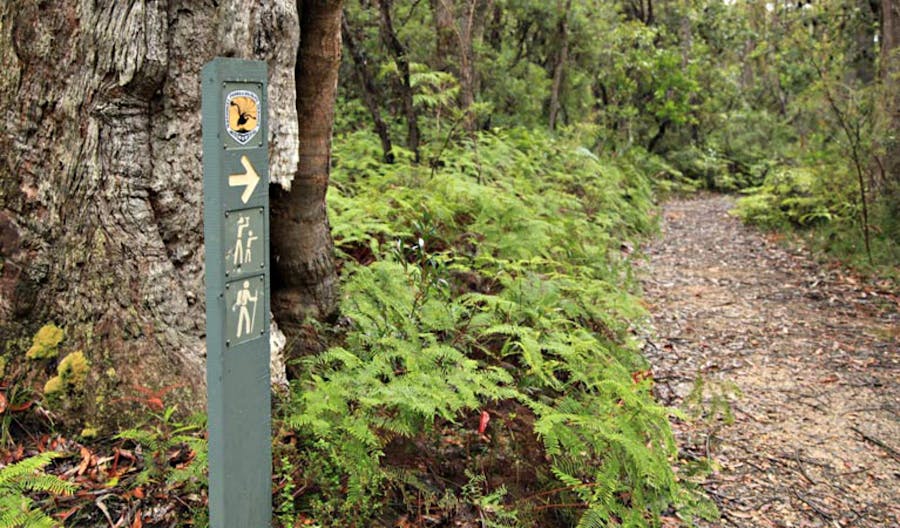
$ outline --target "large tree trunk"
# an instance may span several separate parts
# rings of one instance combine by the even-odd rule
[[[199,70],[216,54],[266,60],[270,67],[270,173],[275,181],[288,181],[296,164],[297,121],[294,112],[293,65],[298,32],[295,8],[279,0],[199,2],[180,0],[111,0],[88,2],[4,1],[0,3],[0,108],[4,114],[0,143],[0,317],[4,337],[29,331],[50,320],[66,329],[65,349],[82,348],[92,365],[89,381],[77,403],[78,418],[96,425],[127,421],[139,387],[157,388],[173,384],[182,387],[182,408],[200,408],[204,401],[204,311]]]
[[[289,190],[274,189],[272,197],[272,255],[276,274],[273,295],[273,311],[278,322],[293,331],[307,317],[326,318],[333,314],[337,305],[337,279],[333,243],[328,222],[325,199],[329,180],[334,109],[342,47],[341,36],[342,0],[297,0],[301,35],[296,64],[297,91],[296,106],[298,119],[302,126],[299,144],[299,163]],[[304,350],[289,351],[296,355]]]

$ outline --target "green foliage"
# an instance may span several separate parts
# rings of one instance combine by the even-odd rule
[[[734,382],[722,381],[711,381],[698,374],[691,391],[685,399],[685,405],[690,416],[694,419],[701,419],[708,424],[718,421],[728,425],[734,423],[734,417],[731,403],[743,394]]]
[[[534,413],[533,428],[549,461],[548,486],[592,483],[575,493],[596,514],[632,520],[641,526],[672,505],[688,508],[692,495],[682,487],[671,468],[676,450],[667,421],[670,411],[654,402],[647,382],[635,383],[631,374],[646,367],[631,337],[631,322],[646,314],[629,292],[630,266],[619,245],[652,230],[649,182],[625,160],[604,160],[568,140],[519,129],[479,134],[476,144],[449,145],[441,166],[431,169],[406,162],[387,165],[366,162],[376,142],[367,134],[355,133],[335,142],[336,163],[329,198],[336,245],[345,260],[341,311],[346,326],[341,345],[302,360],[305,376],[295,381],[286,421],[303,439],[302,457],[311,487],[320,491],[304,497],[303,508],[325,525],[366,525],[384,509],[389,490],[409,483],[384,464],[385,446],[397,439],[428,441],[440,433],[435,424],[458,429],[463,415],[505,400],[519,401]],[[441,503],[476,508],[495,526],[525,526],[528,521],[506,503],[502,489],[488,489],[470,473],[471,484],[447,492]]]
[[[37,508],[32,497],[34,493],[48,493],[56,495],[66,495],[74,492],[76,488],[73,484],[43,472],[44,467],[61,454],[54,452],[45,452],[0,468],[0,528],[21,528],[57,527],[59,523],[45,514],[41,509]]]
[[[129,441],[142,447],[144,455],[144,466],[136,480],[137,486],[152,482],[163,483],[171,487],[185,486],[189,489],[199,489],[206,486],[207,479],[206,472],[208,456],[207,440],[196,435],[205,429],[205,416],[196,414],[183,423],[175,418],[176,406],[169,406],[160,414],[153,414],[151,422],[142,427],[125,430],[116,435],[117,439]],[[184,449],[188,450],[189,461],[181,467],[172,467],[170,457],[173,451],[178,452]]]
[[[276,520],[281,526],[288,527],[294,526],[296,516],[294,494],[296,486],[294,482],[294,477],[295,467],[290,458],[284,455],[280,460],[278,467],[278,476],[277,480],[281,483],[279,488],[276,492],[274,515]]]
[[[869,262],[861,234],[862,228],[860,218],[861,205],[854,186],[854,177],[836,160],[825,160],[819,167],[776,168],[770,173],[761,186],[745,190],[746,196],[738,200],[734,213],[744,221],[771,230],[793,231],[798,230],[807,237],[813,246],[860,269],[873,269],[884,275],[896,277],[896,262],[900,261],[900,231],[896,220],[897,200],[888,191],[870,204],[871,247],[873,260]]]
[[[492,491],[488,491],[487,478],[482,474],[475,474],[470,471],[465,471],[469,481],[461,487],[460,504],[471,505],[476,508],[482,521],[482,525],[486,528],[518,527],[522,525],[518,518],[517,512],[504,503],[504,499],[507,494],[505,487],[501,486]]]
[[[761,187],[749,189],[750,196],[739,200],[735,213],[744,220],[770,229],[794,226],[809,226],[821,221],[828,221],[839,215],[844,215],[855,210],[844,201],[840,200],[841,196],[827,195],[816,188],[817,182],[821,181],[814,170],[809,168],[783,168],[775,171],[768,176]]]

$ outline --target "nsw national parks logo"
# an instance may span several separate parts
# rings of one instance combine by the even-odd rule
[[[227,94],[225,102],[226,108],[226,129],[229,135],[237,142],[242,145],[246,145],[259,131],[259,98],[256,93],[249,90],[236,90]]]

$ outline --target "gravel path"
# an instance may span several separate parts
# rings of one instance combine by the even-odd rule
[[[721,195],[671,201],[665,206],[662,236],[646,250],[650,259],[643,267],[643,286],[656,331],[645,351],[653,366],[657,395],[664,403],[684,409],[697,419],[675,423],[682,457],[701,462],[709,455],[714,467],[703,484],[722,512],[722,520],[712,526],[765,527],[900,527],[900,300],[887,285],[864,282],[836,269],[824,268],[799,249],[787,249],[772,237],[743,226],[728,214],[734,200]]]

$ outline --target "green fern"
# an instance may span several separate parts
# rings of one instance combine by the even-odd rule
[[[672,411],[654,403],[648,382],[635,383],[631,374],[647,367],[632,336],[632,324],[646,315],[633,295],[630,262],[618,250],[621,241],[634,240],[655,227],[649,216],[651,191],[645,176],[628,162],[583,155],[572,143],[526,130],[478,134],[477,143],[452,144],[440,154],[443,166],[434,170],[401,162],[389,166],[370,162],[379,144],[369,133],[356,133],[335,142],[334,200],[329,199],[337,246],[345,258],[341,312],[349,326],[340,346],[301,360],[304,376],[294,382],[286,423],[298,432],[322,495],[308,498],[316,519],[335,518],[335,525],[368,524],[387,500],[386,483],[416,487],[382,462],[383,451],[395,438],[422,438],[495,401],[516,400],[534,412],[534,428],[549,462],[548,487],[569,487],[567,502],[587,505],[567,513],[585,526],[608,525],[614,517],[634,526],[647,526],[670,506],[690,511],[703,508],[695,493],[674,477],[675,444],[667,421]],[[491,493],[476,494],[461,489],[431,494],[434,502],[450,507],[478,507]],[[501,523],[506,510],[497,496],[485,521]],[[347,499],[337,505],[324,498],[324,490],[346,489]],[[424,71],[418,81],[430,84],[443,81]],[[420,98],[420,104],[441,104]]]
[[[63,455],[55,452],[44,452],[10,465],[0,468],[0,528],[37,527],[54,527],[60,524],[35,507],[31,494],[36,493],[48,493],[56,495],[67,495],[77,490],[76,486],[55,476],[44,473],[43,470],[53,459]]]
[[[154,415],[154,421],[142,427],[124,430],[116,435],[117,439],[129,441],[142,447],[144,454],[144,467],[135,479],[138,485],[163,481],[171,486],[184,485],[195,488],[205,485],[208,451],[207,440],[194,435],[204,429],[205,416],[201,415],[192,416],[185,424],[173,419],[177,407],[169,406],[161,415]],[[170,468],[167,457],[170,450],[185,446],[192,452],[193,458],[187,465],[181,468]]]

